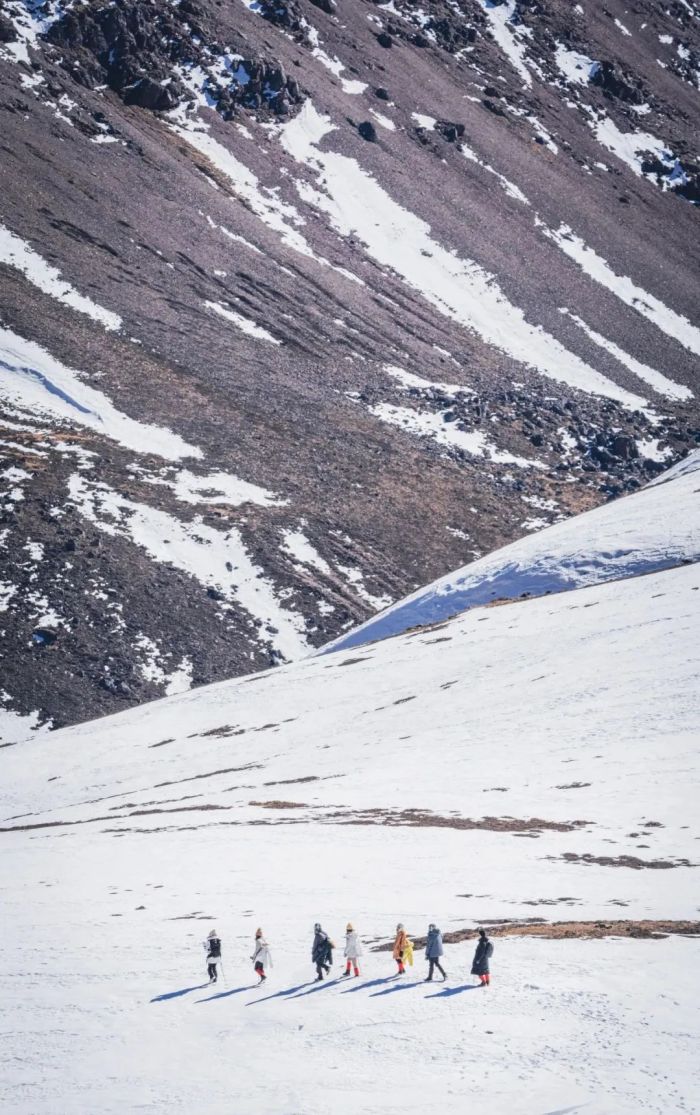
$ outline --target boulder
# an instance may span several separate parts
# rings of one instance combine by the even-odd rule
[[[8,43],[16,41],[17,37],[17,33],[13,24],[7,17],[0,13],[0,43]]]
[[[592,84],[602,90],[606,96],[619,99],[632,104],[642,104],[645,100],[645,95],[641,87],[641,82],[632,75],[625,72],[618,64],[608,61],[601,61],[590,79]]]
[[[369,142],[377,142],[377,134],[375,126],[370,121],[364,121],[358,125],[358,132],[363,139]]]
[[[124,91],[124,102],[155,111],[169,111],[178,104],[178,97],[171,85],[164,86],[148,77],[143,77],[130,87]]]

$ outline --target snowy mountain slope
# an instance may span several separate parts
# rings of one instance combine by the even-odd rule
[[[700,559],[700,451],[695,451],[638,493],[532,534],[436,581],[389,608],[324,649],[328,651],[340,650],[397,634],[412,627],[439,622],[463,610],[492,602],[541,595],[648,573]]]
[[[692,3],[579,5],[430,0],[422,6],[344,0],[343,4],[130,0],[118,5],[4,0],[0,4],[0,305],[2,694],[18,734],[52,718],[57,725],[112,711],[182,687],[266,667],[322,645],[405,593],[528,531],[637,488],[693,445],[697,426],[697,128],[698,8]],[[545,503],[534,516],[521,497]]]
[[[261,675],[210,686],[0,751],[2,878],[8,930],[0,962],[5,993],[15,1004],[12,1030],[4,1033],[3,1109],[14,1113],[152,1111],[336,1112],[463,1111],[466,1102],[478,1112],[688,1113],[697,1105],[697,1006],[691,974],[697,966],[697,940],[496,940],[492,989],[474,993],[468,972],[474,940],[446,947],[447,987],[425,988],[423,958],[400,984],[391,980],[393,961],[370,946],[388,941],[399,919],[417,936],[435,919],[445,932],[505,919],[697,918],[697,698],[700,583],[696,564],[491,609],[473,609],[441,627],[375,643],[354,656],[314,657]],[[366,941],[360,980],[314,986],[308,952],[312,925],[319,918],[339,944],[348,917]],[[203,987],[201,940],[212,923],[223,935],[226,984]],[[264,992],[252,987],[249,951],[255,926],[262,924],[272,944],[274,967]]]

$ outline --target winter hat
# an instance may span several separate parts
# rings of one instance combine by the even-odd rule
[[[256,939],[259,938],[263,937],[263,932],[261,928],[257,928],[255,935]]]
[[[353,930],[353,925],[349,921],[346,927],[346,932],[352,932]]]
[[[434,923],[430,923],[429,927],[429,931],[433,931],[436,930],[436,927]]]
[[[397,927],[397,931],[405,929],[403,923],[398,923],[396,929]]]
[[[487,937],[486,936],[486,930],[482,927],[481,926],[478,930],[479,935],[483,938]]]
[[[321,930],[321,924],[319,923],[315,923],[314,928],[314,929],[316,932],[320,932]]]
[[[216,938],[218,935],[215,929],[213,927],[208,934],[208,938]]]

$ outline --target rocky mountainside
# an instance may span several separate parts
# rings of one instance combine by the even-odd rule
[[[49,721],[57,726],[300,656],[426,582],[526,533],[641,486],[697,442],[698,93],[700,58],[700,5],[689,0],[565,4],[559,0],[442,0],[380,4],[356,0],[127,0],[107,2],[0,0],[0,679],[5,743]]]

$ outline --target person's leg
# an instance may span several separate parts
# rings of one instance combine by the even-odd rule
[[[321,963],[317,963],[316,966],[317,973],[316,980],[319,981],[323,980],[323,966]]]
[[[433,980],[434,965],[434,961],[431,957],[429,960],[429,968],[428,975],[425,982],[429,982]]]
[[[484,981],[486,986],[490,986],[490,974],[488,971],[484,976]]]
[[[446,978],[446,973],[439,960],[436,960],[436,966],[440,972],[444,981]]]
[[[208,973],[210,982],[216,982],[217,976],[217,971],[216,964],[210,963],[208,965]]]
[[[345,975],[349,976],[351,971],[351,960],[352,959],[348,958],[346,964]]]

